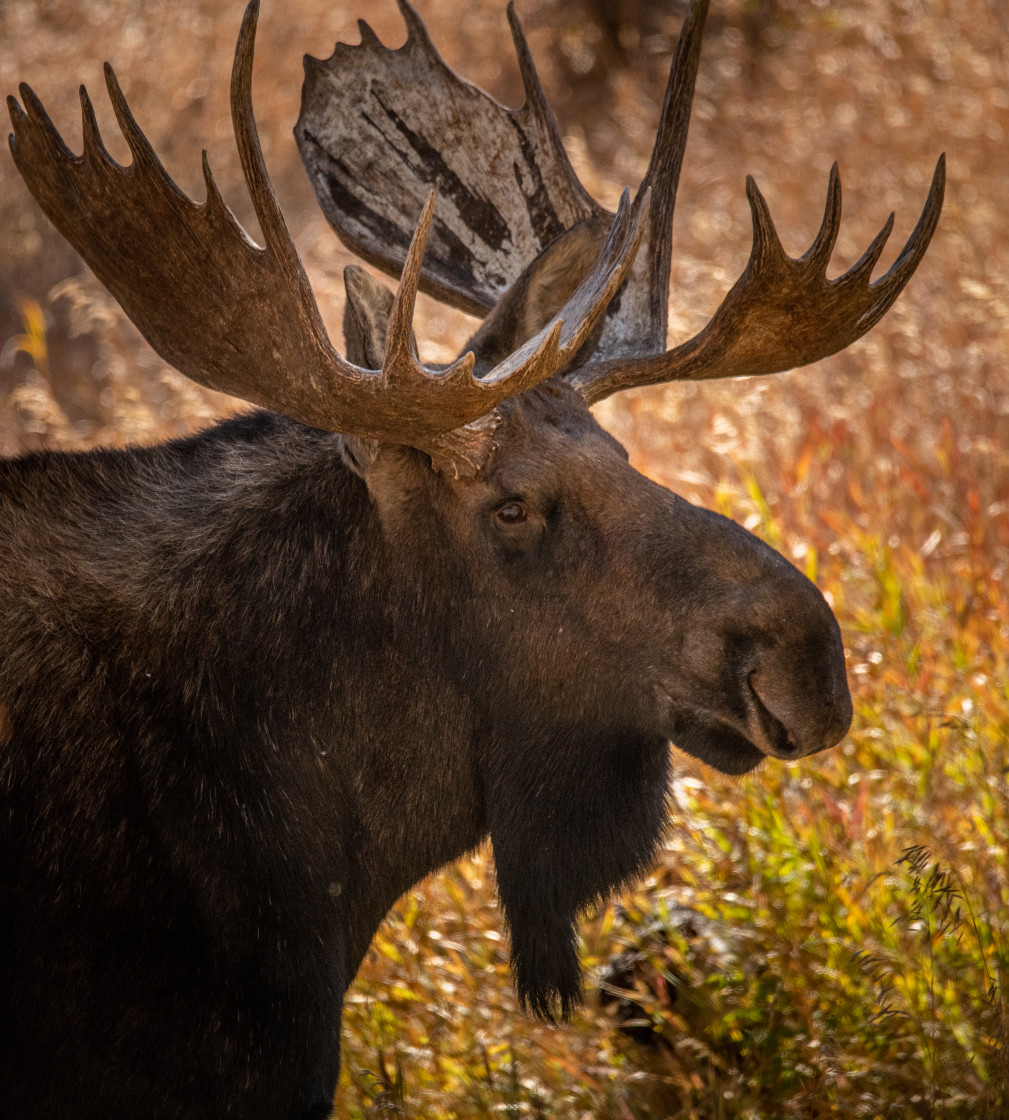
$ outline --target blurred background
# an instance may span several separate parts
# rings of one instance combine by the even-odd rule
[[[833,602],[844,633],[857,715],[844,747],[814,760],[730,781],[677,754],[668,845],[652,878],[585,917],[588,1009],[568,1028],[539,1026],[516,1011],[507,976],[507,937],[494,901],[492,861],[482,852],[419,887],[390,916],[350,996],[339,1115],[636,1117],[1009,1116],[1009,895],[1006,888],[1009,599],[1009,11],[1002,0],[712,0],[674,226],[670,346],[700,330],[745,265],[751,240],[744,175],[756,176],[789,253],[805,251],[821,220],[830,163],[839,161],[845,206],[832,275],[854,263],[893,209],[896,228],[877,272],[889,266],[919,217],[938,153],[947,152],[947,198],[934,243],[896,306],[864,340],[819,365],[772,378],[655,388],[619,395],[597,409],[641,470],[690,499],[734,516],[810,574]],[[0,453],[145,441],[186,433],[241,404],[193,386],[158,359],[37,208],[5,152],[0,158]],[[103,89],[101,63],[113,63],[137,119],[181,189],[203,198],[200,151],[205,147],[225,199],[256,237],[230,126],[227,83],[242,4],[217,0],[0,0],[0,89],[30,81],[72,149],[80,149],[79,83],[90,86],[108,149],[124,163],[128,155]],[[606,206],[643,176],[684,5],[677,0],[516,0],[542,79],[581,181]],[[264,0],[257,42],[254,99],[262,144],[278,195],[334,340],[340,337],[343,268],[351,259],[319,213],[294,145],[304,52],[326,58],[337,40],[356,42],[362,14],[390,47],[406,37],[393,0]],[[437,47],[457,70],[511,106],[521,90],[501,0],[416,0]],[[424,358],[451,359],[474,322],[421,296],[416,326]]]

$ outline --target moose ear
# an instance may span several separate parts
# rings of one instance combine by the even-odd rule
[[[395,299],[393,292],[358,265],[348,265],[344,271],[346,298],[343,324],[347,359],[361,368],[378,370],[382,368],[388,322]],[[417,355],[416,339],[411,331],[409,346],[412,354]]]
[[[367,369],[378,370],[382,369],[388,323],[395,300],[394,293],[364,269],[356,265],[349,265],[343,270],[346,295],[343,323],[347,359],[355,365]],[[375,461],[380,445],[375,439],[346,435],[343,438],[343,457],[349,467],[366,479]],[[409,345],[411,353],[416,357],[417,349],[415,336],[411,330]]]
[[[590,217],[579,222],[557,238],[541,252],[502,296],[463,350],[476,354],[475,373],[488,372],[540,331],[562,308],[595,262],[609,232],[609,226],[604,218]],[[602,327],[602,317],[599,326],[585,342],[570,364],[577,366],[582,355],[588,356],[595,350]]]

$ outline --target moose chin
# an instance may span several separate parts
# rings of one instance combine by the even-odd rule
[[[890,271],[871,281],[890,222],[850,272],[825,276],[840,221],[840,178],[831,171],[822,226],[807,253],[788,258],[752,179],[753,249],[743,274],[696,338],[665,349],[672,215],[708,3],[694,0],[684,21],[650,167],[633,200],[626,191],[615,216],[590,199],[568,163],[516,18],[509,13],[527,101],[507,110],[447,69],[406,0],[407,44],[390,51],[369,31],[325,61],[308,59],[297,140],[321,205],[340,237],[364,260],[399,278],[396,294],[356,265],[346,271],[345,356],[332,347],[270,184],[252,116],[251,83],[257,0],[241,24],[232,77],[233,126],[265,247],[250,240],[225,205],[204,158],[207,201],[195,204],[169,180],[107,67],[107,87],[133,162],[124,168],[108,157],[83,88],[83,154],[70,152],[29,86],[10,100],[12,157],[38,203],[163,358],[191,378],[262,407],[187,438],[147,448],[30,454],[0,462],[0,1106],[6,1120],[325,1117],[333,1106],[343,997],[388,907],[422,877],[490,837],[520,997],[535,1014],[566,1015],[580,998],[574,924],[580,908],[646,869],[665,826],[670,741],[725,773],[746,773],[765,758],[794,761],[838,743],[852,718],[839,627],[818,589],[778,554],[728,519],[688,503],[639,474],[589,409],[612,392],[666,381],[775,373],[818,360],[862,336],[890,307],[920,262],[938,221],[945,178],[941,159],[919,223]],[[422,364],[410,326],[418,288],[484,319],[461,356],[445,369]]]

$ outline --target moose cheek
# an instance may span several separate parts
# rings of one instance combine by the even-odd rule
[[[503,564],[508,571],[518,576],[524,574],[533,575],[543,567],[545,547],[545,525],[541,517],[529,516],[522,522],[512,525],[495,524],[494,529],[494,538],[497,552]]]

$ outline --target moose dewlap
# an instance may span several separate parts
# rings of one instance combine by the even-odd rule
[[[322,207],[339,234],[362,258],[401,278],[395,295],[360,268],[347,270],[346,356],[332,346],[268,180],[251,107],[256,0],[242,22],[232,76],[233,124],[265,247],[253,245],[227,208],[205,163],[207,201],[194,204],[170,182],[107,67],[107,87],[133,163],[110,160],[83,90],[84,153],[72,154],[27,85],[10,101],[12,155],[31,192],[160,355],[193,379],[266,407],[174,443],[122,451],[33,454],[0,463],[0,1110],[6,1120],[239,1117],[300,1120],[329,1115],[338,1077],[341,1003],[377,927],[401,892],[490,836],[520,998],[538,1015],[567,1014],[580,997],[574,921],[580,908],[647,868],[663,828],[671,743],[730,774],[831,747],[852,718],[839,627],[818,590],[782,557],[726,518],[692,505],[638,474],[588,410],[591,403],[635,384],[782,371],[835,352],[864,333],[890,307],[922,258],[942,207],[942,160],[918,225],[892,269],[871,281],[890,222],[849,273],[825,276],[840,221],[840,178],[832,170],[822,228],[802,258],[787,257],[752,180],[753,249],[745,271],[701,334],[665,351],[671,222],[708,2],[694,0],[684,21],[651,163],[641,188],[612,215],[589,198],[568,163],[516,18],[509,13],[527,101],[508,111],[448,70],[406,0],[407,44],[390,52],[369,32],[325,61],[309,60],[296,138]],[[445,371],[420,362],[410,327],[417,288],[486,318],[462,356]]]

